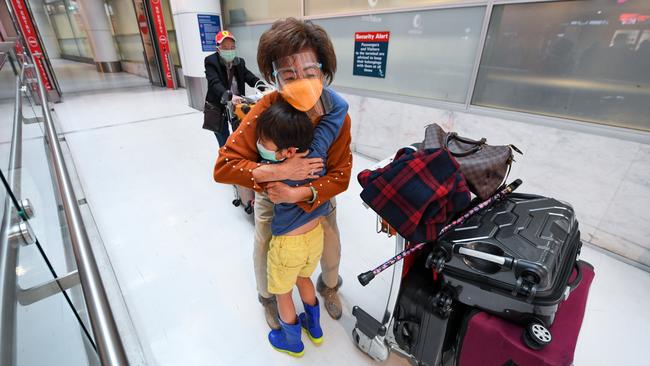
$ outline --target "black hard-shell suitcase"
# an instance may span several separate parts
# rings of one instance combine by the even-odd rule
[[[580,235],[573,208],[569,204],[550,198],[534,195],[513,193],[487,210],[477,213],[463,224],[441,237],[427,260],[427,265],[442,273],[446,283],[454,289],[456,300],[470,306],[474,306],[521,323],[540,321],[548,327],[552,324],[558,305],[569,293],[572,285],[567,283],[576,262],[581,246]]]
[[[440,280],[434,282],[432,271],[425,269],[423,263],[413,267],[403,281],[394,314],[393,333],[396,341],[402,351],[410,355],[419,365],[428,366],[439,366],[453,363],[454,357],[454,347],[458,330],[467,310],[464,305],[453,301],[453,297],[447,291]]]

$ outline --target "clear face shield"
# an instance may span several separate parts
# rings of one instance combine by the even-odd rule
[[[302,52],[285,57],[273,62],[274,75],[277,88],[287,102],[300,111],[307,111],[313,108],[318,101],[322,93],[323,87],[323,74],[321,69],[322,65],[318,61],[314,52]]]

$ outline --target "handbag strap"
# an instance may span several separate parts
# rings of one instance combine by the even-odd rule
[[[486,142],[486,137],[479,140],[474,140],[467,138],[459,136],[456,132],[452,132],[447,134],[445,142],[445,148],[455,157],[464,157],[475,153],[481,149]],[[453,151],[449,148],[449,144],[452,140],[456,140],[466,144],[475,145],[470,149],[466,151],[462,152],[457,152],[459,153]]]
[[[507,171],[505,176],[501,184],[500,183],[500,188],[504,187],[507,181],[512,168],[512,163],[515,162],[513,154],[511,152],[512,156],[508,159],[507,164]],[[518,153],[522,155],[523,155],[523,152],[515,146],[511,144],[508,147]]]

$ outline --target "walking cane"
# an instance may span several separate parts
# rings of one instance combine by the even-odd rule
[[[520,179],[517,179],[486,200],[475,206],[460,217],[442,228],[437,237],[440,237],[450,230],[462,224],[470,217],[489,206],[502,199],[520,186],[522,182]],[[399,261],[409,256],[422,249],[428,242],[423,242],[401,252],[379,266],[372,270],[359,274],[358,279],[361,284],[365,286],[379,274]]]

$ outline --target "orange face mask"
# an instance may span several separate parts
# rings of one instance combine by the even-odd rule
[[[305,112],[313,108],[318,101],[322,93],[323,87],[323,83],[321,79],[300,79],[293,81],[282,87],[281,94],[288,103],[298,110]]]

